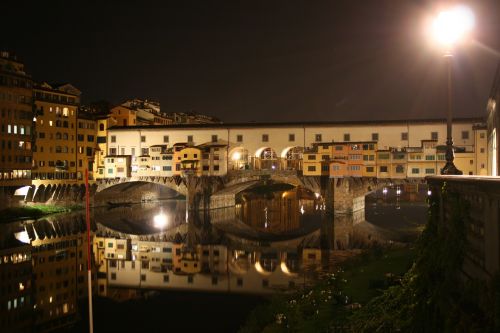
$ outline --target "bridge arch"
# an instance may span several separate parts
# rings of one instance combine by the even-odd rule
[[[285,170],[302,170],[303,147],[299,146],[290,146],[283,149],[280,156],[282,163],[281,168]]]
[[[279,169],[279,162],[276,151],[272,148],[268,146],[263,146],[258,149],[255,153],[255,162],[254,164],[256,169],[265,170],[274,170]]]
[[[180,177],[149,177],[152,179],[108,179],[98,181],[94,194],[94,204],[98,205],[108,203],[133,202],[140,202],[151,201],[174,198],[180,194],[187,196],[188,192],[184,180]]]
[[[232,170],[244,170],[249,168],[249,156],[248,149],[242,146],[237,147],[233,148],[229,151],[229,169]]]

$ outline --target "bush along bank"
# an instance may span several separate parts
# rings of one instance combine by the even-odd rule
[[[389,288],[380,296],[375,298],[364,307],[356,311],[347,319],[352,332],[388,332],[392,331],[411,332],[500,332],[500,279],[498,275],[488,282],[464,279],[461,272],[467,243],[465,225],[469,215],[468,203],[457,194],[449,191],[444,186],[441,193],[452,205],[450,220],[445,224],[438,223],[441,209],[437,196],[431,197],[428,223],[417,244],[417,256],[414,265],[403,277],[401,285]]]
[[[1,210],[0,211],[0,223],[7,222],[12,222],[18,220],[33,219],[37,219],[43,216],[58,213],[70,212],[82,209],[83,207],[80,205],[63,206],[55,205],[28,205],[20,207],[11,207]]]

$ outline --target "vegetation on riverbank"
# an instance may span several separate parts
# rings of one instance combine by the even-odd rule
[[[82,209],[81,205],[62,206],[58,205],[43,205],[29,205],[18,207],[11,207],[4,209],[0,210],[0,222],[10,222],[18,220],[31,219],[37,219],[43,216],[57,213],[61,213],[74,211]]]

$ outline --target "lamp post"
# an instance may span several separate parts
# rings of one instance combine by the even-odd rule
[[[448,10],[440,12],[434,20],[432,25],[433,35],[437,42],[444,46],[444,56],[447,66],[447,128],[446,151],[445,157],[446,159],[446,164],[441,170],[441,174],[446,175],[462,175],[462,171],[458,170],[454,164],[454,157],[452,131],[452,70],[453,46],[462,40],[472,29],[474,25],[474,17],[471,11],[467,7],[461,6],[457,6]]]

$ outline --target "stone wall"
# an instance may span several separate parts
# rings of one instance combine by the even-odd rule
[[[426,178],[432,193],[431,200],[435,200],[439,205],[439,222],[444,226],[451,222],[451,218],[457,210],[456,204],[453,198],[458,196],[460,204],[465,212],[460,216],[466,236],[465,254],[463,270],[466,276],[470,278],[488,279],[499,272],[500,266],[500,177],[462,176],[434,176]]]

